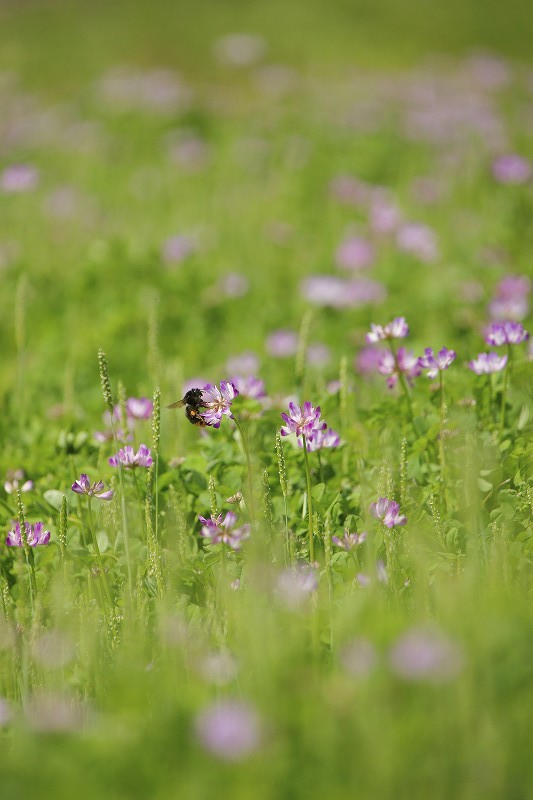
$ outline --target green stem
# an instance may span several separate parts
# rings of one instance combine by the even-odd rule
[[[128,583],[130,602],[132,602],[134,594],[133,589],[133,582],[131,562],[129,546],[129,534],[127,517],[123,473],[123,467],[120,461],[118,466],[121,501],[121,511],[123,532],[124,544],[128,578]],[[111,424],[114,442],[117,453],[119,448],[114,424],[112,420]]]
[[[98,543],[94,527],[91,500],[92,499],[89,495],[88,500],[88,508],[90,532],[97,559],[99,571],[106,598],[109,604],[110,610],[113,608],[113,603],[111,594],[107,579],[107,575],[105,571],[104,565],[100,549]]]
[[[309,558],[311,565],[314,561],[314,551],[313,528],[312,494],[311,493],[312,488],[306,437],[302,433],[303,441],[303,445],[307,485],[308,518],[309,552]]]
[[[255,504],[253,490],[252,467],[250,454],[248,444],[247,437],[242,426],[236,417],[233,418],[237,429],[240,435],[243,450],[245,455],[247,466],[247,480],[249,500],[250,516],[253,521],[255,518]]]
[[[503,435],[505,424],[505,418],[506,402],[508,383],[510,367],[511,353],[511,348],[509,344],[507,346],[508,355],[508,359],[505,367],[504,376],[504,383],[502,392],[501,409],[500,423],[499,438],[501,443]]]
[[[392,339],[389,342],[390,349],[394,359],[395,364],[396,374],[398,375],[401,386],[407,401],[409,419],[414,428],[414,418],[409,388],[404,374],[399,366],[397,354]]]
[[[440,395],[440,427],[439,446],[439,450],[441,465],[441,480],[444,484],[445,462],[444,440],[443,436],[444,432],[445,412],[444,391],[443,374],[442,369],[439,373]]]

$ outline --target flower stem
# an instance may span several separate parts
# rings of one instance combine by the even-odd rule
[[[393,356],[395,364],[396,374],[398,375],[401,386],[407,401],[408,413],[410,421],[414,429],[414,418],[409,388],[405,376],[399,365],[396,351],[392,339],[389,343],[391,352]]]
[[[307,445],[305,434],[303,434],[303,445],[307,485],[308,515],[309,555],[310,563],[314,563],[314,551],[313,528],[312,494],[311,493],[312,488]]]
[[[508,381],[510,368],[511,350],[510,345],[507,345],[508,353],[508,358],[507,362],[505,366],[504,375],[504,383],[502,393],[501,407],[500,424],[499,436],[500,442],[502,441],[505,424],[505,416]]]
[[[91,500],[90,495],[88,498],[88,504],[89,524],[91,536],[97,559],[99,571],[103,586],[106,599],[109,604],[110,609],[114,608],[111,594],[107,579],[107,578],[100,549],[98,543],[94,527]]]
[[[243,428],[237,418],[234,416],[233,418],[238,431],[239,432],[241,441],[247,464],[247,479],[249,500],[250,516],[253,521],[255,518],[255,505],[253,489],[252,468],[249,448],[247,438]]]

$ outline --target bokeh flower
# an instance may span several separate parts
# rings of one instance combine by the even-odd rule
[[[44,523],[40,522],[33,524],[25,521],[25,533],[27,544],[32,547],[49,544],[50,536],[50,532],[44,529]],[[6,539],[6,544],[10,546],[22,547],[24,546],[20,524],[17,521],[9,532]]]
[[[407,522],[407,517],[400,514],[400,507],[398,503],[385,497],[381,497],[375,502],[370,505],[370,510],[373,516],[380,520],[384,526],[390,529],[397,526],[404,526]]]
[[[474,359],[468,362],[468,367],[478,375],[495,373],[504,369],[507,363],[508,357],[507,355],[500,356],[497,352],[492,351],[488,353],[481,353]]]
[[[340,436],[336,431],[330,428],[328,429],[325,428],[316,430],[305,437],[306,441],[307,451],[314,452],[324,449],[335,448],[339,446],[340,442]],[[303,437],[298,438],[298,446],[303,449]]]
[[[228,511],[225,516],[221,514],[207,518],[200,515],[198,518],[202,524],[201,535],[213,544],[217,544],[221,543],[229,545],[233,550],[240,550],[243,541],[249,538],[250,534],[250,524],[245,524],[238,528],[234,528],[237,520],[237,516],[233,511]]]
[[[109,501],[114,495],[113,490],[104,490],[104,483],[101,481],[94,482],[91,484],[87,474],[82,473],[79,479],[74,482],[71,487],[72,491],[78,494],[85,495],[89,497],[96,497],[97,499]]]
[[[407,337],[409,334],[409,328],[404,317],[397,317],[389,323],[384,326],[378,325],[371,323],[371,331],[364,336],[368,344],[374,344],[381,341]]]
[[[461,670],[464,661],[461,649],[458,644],[437,630],[422,628],[414,628],[398,638],[389,653],[389,662],[392,670],[401,678],[412,681],[423,680],[435,683],[441,683],[455,678]]]
[[[146,397],[137,398],[133,397],[129,397],[126,402],[126,411],[128,419],[141,420],[147,420],[151,418],[153,411],[153,401]]]
[[[533,173],[532,167],[529,161],[520,155],[511,153],[500,156],[492,163],[492,172],[493,176],[498,183],[505,184],[521,184],[529,181]]]
[[[332,541],[336,546],[341,548],[348,552],[357,547],[366,541],[367,535],[366,531],[359,534],[355,532],[351,533],[347,530],[345,530],[342,537],[336,536],[332,536]]]
[[[485,332],[485,341],[488,345],[495,346],[500,346],[506,344],[520,344],[529,338],[529,334],[519,322],[508,321],[506,322],[494,322],[489,325]]]
[[[4,484],[4,488],[7,494],[14,494],[17,490],[23,493],[33,490],[34,484],[32,480],[28,480],[24,481],[25,474],[23,469],[18,469],[16,470],[9,470],[6,476],[6,480]]]
[[[227,700],[220,700],[205,709],[196,717],[195,730],[199,741],[206,750],[224,761],[237,762],[248,756],[259,747],[261,738],[259,718],[254,709],[249,705],[241,701]]]
[[[252,375],[248,375],[243,377],[237,376],[233,377],[231,381],[232,384],[236,389],[239,395],[252,399],[260,400],[266,397],[266,392],[263,380]]]
[[[276,593],[285,606],[291,610],[296,610],[300,608],[318,588],[318,578],[315,569],[309,564],[300,564],[295,567],[283,570],[278,577],[276,585]]]
[[[372,243],[366,239],[359,237],[350,237],[343,241],[339,246],[335,254],[335,259],[337,266],[344,269],[353,270],[358,270],[371,267],[375,260],[375,249]]]
[[[295,355],[298,344],[298,336],[295,331],[288,329],[280,329],[272,332],[267,338],[266,343],[266,349],[270,356],[280,358],[286,358]]]
[[[418,377],[422,370],[418,359],[413,352],[402,347],[398,349],[396,356],[390,351],[384,352],[380,358],[378,366],[378,370],[382,375],[387,376],[387,386],[392,389],[398,381],[401,374],[405,376],[410,384],[413,378]]]
[[[114,467],[121,465],[125,468],[132,469],[140,466],[148,469],[152,464],[152,458],[150,449],[142,443],[136,453],[134,448],[128,445],[121,449],[113,456],[109,458],[109,464]]]
[[[0,191],[9,194],[24,193],[32,190],[36,188],[39,181],[39,171],[33,166],[26,164],[13,164],[5,168],[0,175]]]

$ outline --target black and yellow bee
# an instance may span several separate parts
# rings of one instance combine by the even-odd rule
[[[185,407],[185,413],[188,420],[193,424],[200,427],[205,427],[207,424],[201,415],[201,409],[206,407],[203,401],[203,393],[201,389],[193,388],[188,391],[182,399],[169,405],[168,408],[172,408]]]

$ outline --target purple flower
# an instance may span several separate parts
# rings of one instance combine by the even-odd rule
[[[258,372],[260,364],[258,356],[253,351],[247,351],[230,358],[226,361],[226,368],[227,372],[245,376],[254,375]],[[206,383],[202,381],[200,384]]]
[[[113,490],[103,491],[104,485],[102,481],[98,481],[91,484],[87,474],[82,473],[79,479],[74,482],[71,487],[72,491],[79,494],[86,495],[89,497],[95,497],[101,500],[111,500],[114,495]]]
[[[528,295],[531,289],[531,282],[526,276],[508,275],[501,280],[496,287],[494,296],[489,305],[489,314],[493,320],[509,320],[518,321],[523,319],[527,316],[529,309]]]
[[[477,357],[468,363],[468,367],[478,375],[495,373],[503,370],[506,365],[508,359],[508,355],[499,356],[497,352],[492,351],[488,353],[480,353]]]
[[[309,345],[307,351],[307,360],[309,364],[318,367],[327,365],[331,359],[331,352],[329,347],[322,343],[316,343]]]
[[[35,189],[39,180],[39,172],[35,167],[25,164],[16,164],[6,167],[0,175],[0,190],[6,193],[22,193]]]
[[[348,552],[366,541],[367,536],[367,532],[357,533],[349,533],[348,530],[345,530],[342,538],[336,536],[332,536],[332,543]]]
[[[379,363],[384,351],[374,346],[369,346],[361,349],[358,354],[356,359],[355,366],[358,372],[363,375],[369,374],[378,371]]]
[[[369,218],[370,226],[375,233],[380,234],[389,234],[394,232],[399,226],[401,222],[401,213],[397,206],[391,201],[378,194],[374,199],[371,205]]]
[[[372,266],[375,260],[375,249],[371,242],[365,239],[357,237],[350,237],[341,243],[338,248],[335,255],[335,260],[338,266],[344,269],[355,270],[363,269]]]
[[[312,304],[340,309],[357,307],[365,304],[382,302],[386,295],[385,289],[381,283],[366,279],[347,281],[335,276],[323,275],[314,275],[304,280],[300,285],[302,296]]]
[[[32,547],[48,544],[51,532],[44,530],[44,523],[38,522],[32,525],[25,521],[25,534],[28,545]],[[6,539],[6,544],[12,546],[23,547],[22,531],[18,521],[9,532]]]
[[[305,401],[302,407],[297,406],[294,402],[289,402],[289,415],[282,413],[281,416],[286,425],[281,427],[280,432],[282,436],[286,436],[295,433],[297,437],[304,435],[309,438],[315,432],[319,430],[323,430],[328,426],[320,418],[321,411],[319,405],[315,410],[310,401]]]
[[[363,637],[358,637],[343,646],[339,655],[339,659],[346,672],[354,677],[363,677],[369,674],[374,670],[378,663],[378,657],[374,645],[367,639]]]
[[[508,321],[509,322],[493,323],[485,330],[485,341],[488,345],[499,346],[506,344],[517,344],[521,343],[529,338],[529,334],[520,323]]]
[[[266,397],[266,393],[263,380],[251,375],[244,377],[233,377],[231,383],[236,389],[239,395],[252,399],[259,400]]]
[[[300,564],[298,566],[284,570],[279,576],[277,582],[277,593],[280,598],[287,607],[292,610],[296,610],[301,607],[311,594],[317,590],[318,586],[318,579],[315,571],[310,564]]]
[[[266,342],[266,350],[271,356],[281,358],[291,357],[296,353],[298,342],[298,336],[296,332],[288,329],[279,329],[268,336]]]
[[[223,543],[228,545],[235,550],[239,550],[243,541],[249,538],[250,532],[250,524],[243,525],[239,528],[234,528],[237,518],[234,512],[228,511],[223,519],[222,514],[208,518],[198,517],[202,524],[201,535],[213,544]]]
[[[492,165],[492,172],[493,176],[498,183],[505,184],[520,184],[528,182],[532,175],[532,168],[530,162],[521,156],[516,154],[507,154],[497,158]]]
[[[146,420],[151,418],[153,411],[153,403],[149,398],[145,397],[139,398],[131,397],[126,400],[126,411],[128,418],[141,420],[142,419]]]
[[[371,331],[364,336],[368,344],[374,344],[380,341],[407,337],[409,334],[409,328],[404,317],[397,317],[391,322],[383,326],[371,323]]]
[[[234,398],[238,396],[239,392],[233,383],[224,380],[220,382],[220,388],[215,385],[209,384],[204,386],[202,394],[202,404],[205,410],[200,413],[206,424],[218,429],[223,415],[232,418],[231,405]]]
[[[242,297],[246,295],[249,289],[249,282],[246,276],[237,272],[231,272],[222,276],[218,284],[219,291],[226,297],[235,298]]]
[[[163,245],[161,254],[163,260],[167,265],[178,264],[182,262],[195,252],[195,245],[192,239],[186,235],[176,235],[166,240]]]
[[[437,241],[433,230],[427,226],[421,223],[406,223],[398,230],[396,242],[398,249],[411,255],[417,258],[424,263],[433,263],[439,256]]]
[[[400,508],[398,503],[390,499],[381,497],[377,502],[371,504],[370,510],[374,517],[380,520],[386,527],[390,529],[397,526],[402,526],[407,523],[407,519],[405,515],[399,515]]]
[[[421,367],[428,370],[427,375],[430,379],[435,379],[439,373],[447,369],[452,364],[456,357],[456,352],[443,347],[435,356],[432,348],[426,348],[423,356],[418,360]]]
[[[249,705],[239,701],[220,700],[202,711],[198,716],[195,724],[196,734],[203,747],[209,752],[225,761],[234,762],[242,760],[259,747],[261,737],[259,720],[257,714]]]
[[[339,447],[340,441],[339,433],[330,428],[326,430],[322,429],[315,430],[312,434],[305,436],[306,440],[307,450],[311,452],[317,451],[323,449]],[[303,449],[303,437],[298,439],[298,446]]]
[[[389,659],[392,670],[399,676],[406,680],[426,680],[434,683],[438,683],[455,678],[461,670],[463,663],[462,653],[458,645],[440,632],[423,628],[413,628],[398,639],[391,649]]]
[[[132,469],[140,466],[148,468],[152,465],[152,459],[150,450],[146,445],[141,444],[136,454],[133,447],[128,445],[121,449],[113,456],[109,458],[109,464],[114,467],[121,465],[125,468]]]
[[[399,349],[395,358],[392,352],[388,351],[383,353],[379,361],[378,370],[382,375],[387,376],[387,386],[392,389],[398,381],[400,375],[403,373],[410,383],[413,378],[419,376],[421,372],[421,367],[418,359],[412,352],[403,347]]]

